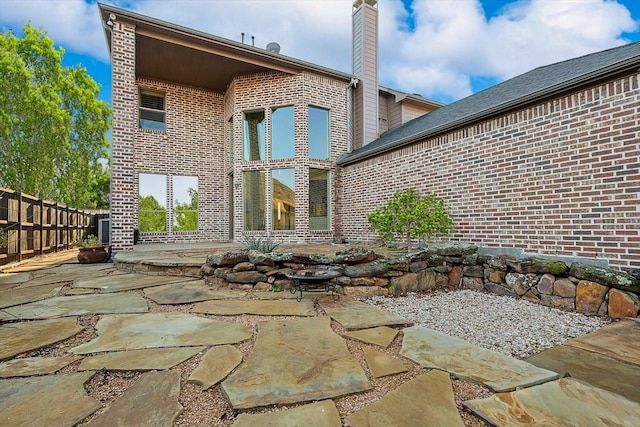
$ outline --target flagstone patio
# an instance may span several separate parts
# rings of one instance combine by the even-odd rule
[[[59,262],[51,266],[39,259],[0,275],[0,379],[0,426],[35,425],[43,426],[171,424],[193,405],[211,406],[207,399],[216,394],[227,400],[231,412],[207,421],[216,425],[341,426],[463,425],[461,415],[470,416],[457,408],[453,398],[451,377],[464,378],[480,382],[499,392],[486,399],[471,399],[464,404],[480,418],[496,425],[528,425],[525,420],[534,420],[536,425],[587,425],[597,418],[602,425],[640,425],[640,407],[636,377],[640,379],[640,321],[622,320],[524,361],[488,351],[422,326],[411,326],[408,320],[349,297],[294,300],[289,293],[251,293],[212,288],[201,280],[174,276],[149,276],[115,271],[112,264],[86,265]],[[369,393],[380,378],[401,378],[408,370],[419,375],[386,392],[377,401],[341,418],[339,409],[342,397]],[[102,403],[87,394],[90,382],[110,380],[104,373],[152,371],[137,375],[121,396]],[[168,253],[148,254],[156,265],[193,267],[196,263],[193,251],[186,256],[171,258]],[[182,395],[188,387],[202,402],[191,402]],[[143,252],[129,258],[132,265],[143,261]],[[98,319],[94,326],[86,326],[87,315]],[[74,347],[67,344],[76,337],[86,337]],[[557,378],[567,373],[580,378]],[[259,413],[267,405],[269,413]]]

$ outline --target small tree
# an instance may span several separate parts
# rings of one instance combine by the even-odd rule
[[[448,213],[449,207],[443,199],[437,197],[434,193],[429,193],[424,199],[418,196],[414,188],[396,192],[388,203],[366,216],[373,229],[385,243],[400,235],[405,241],[409,250],[411,245],[411,241],[416,238],[428,240],[436,236],[446,236],[450,234],[454,226],[453,221]]]

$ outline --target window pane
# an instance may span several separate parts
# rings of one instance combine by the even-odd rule
[[[265,160],[265,134],[264,111],[255,112],[245,113],[244,118],[244,133],[243,137],[244,147],[244,160]]]
[[[173,176],[172,181],[173,197],[174,201],[173,206],[173,231],[198,231],[198,177],[192,176]]]
[[[272,214],[273,230],[295,230],[295,174],[294,169],[274,169],[272,173],[273,216]]]
[[[167,182],[166,175],[152,174],[139,174],[139,230],[142,232],[165,232],[167,223],[166,221],[167,215],[167,201],[166,197],[167,191]]]
[[[262,171],[247,171],[243,173],[243,193],[244,215],[244,230],[248,231],[259,230],[265,230],[265,203],[265,173]]]
[[[166,127],[165,122],[165,99],[163,94],[157,93],[140,92],[139,124],[140,128],[161,131],[165,131]]]
[[[294,107],[292,106],[276,108],[272,112],[272,132],[271,136],[272,150],[272,159],[292,158],[295,157],[294,134]]]
[[[325,170],[310,169],[309,180],[309,228],[312,230],[329,230],[329,213],[330,211],[329,206],[330,196],[329,171]]]
[[[312,158],[325,160],[329,158],[329,112],[326,110],[314,107],[309,107],[308,112],[308,125],[309,133],[308,137],[309,141],[309,157]]]

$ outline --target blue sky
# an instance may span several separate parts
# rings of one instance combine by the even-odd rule
[[[448,103],[539,66],[640,40],[640,0],[525,0],[518,1],[470,0],[379,0],[380,29],[379,76],[382,85]],[[247,41],[254,35],[256,46],[261,47],[272,41],[280,43],[282,54],[346,72],[351,72],[351,22],[352,0],[181,0],[103,0],[107,3],[146,15],[238,41],[244,31]],[[29,19],[34,26],[44,28],[56,44],[65,48],[65,65],[82,64],[102,87],[101,98],[110,101],[110,68],[107,47],[95,2],[82,0],[0,0],[0,27],[18,32]]]

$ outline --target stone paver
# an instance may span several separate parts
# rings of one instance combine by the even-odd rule
[[[209,300],[228,299],[239,299],[245,297],[247,292],[225,289],[213,289],[201,280],[192,281],[158,286],[144,289],[144,294],[158,304],[182,304]]]
[[[568,375],[602,389],[614,392],[635,401],[640,402],[640,366],[622,362],[616,359],[597,353],[570,346],[563,345],[548,349],[527,359],[527,361],[539,367],[559,373],[561,377]]]
[[[627,318],[608,325],[600,329],[580,337],[570,340],[564,344],[567,345],[606,355],[622,361],[636,365],[640,365],[640,341],[638,338],[640,335],[640,319],[633,319]]]
[[[91,427],[134,426],[172,426],[183,409],[179,401],[180,387],[180,372],[172,370],[149,372],[144,374],[129,388],[125,391],[123,395],[107,407],[105,411],[86,424]]]
[[[4,308],[8,307],[32,302],[55,296],[62,288],[64,284],[54,283],[56,284],[51,284],[29,287],[17,287],[9,289],[0,290],[0,308]]]
[[[29,280],[31,276],[31,274],[27,272],[21,273],[4,273],[0,272],[0,285],[13,285],[25,282]]]
[[[415,378],[388,393],[378,401],[355,412],[347,417],[350,427],[425,426],[452,427],[463,427],[464,425],[456,407],[450,378],[448,374],[441,371],[434,370]]]
[[[0,378],[21,377],[36,375],[41,375],[52,374],[73,362],[81,358],[80,356],[65,356],[61,357],[36,357],[15,359],[0,363]]]
[[[99,289],[106,293],[124,291],[168,284],[172,283],[192,281],[194,279],[175,276],[168,276],[146,275],[130,273],[126,274],[119,274],[75,280],[74,284],[74,288],[86,288]]]
[[[136,293],[78,295],[57,297],[3,309],[0,313],[0,320],[31,319],[46,319],[87,314],[137,313],[144,313],[148,311],[148,306],[145,299]]]
[[[408,320],[384,310],[379,309],[363,302],[353,300],[349,298],[341,298],[337,301],[330,298],[325,298],[320,300],[320,305],[326,312],[330,316],[348,330],[370,328],[378,326],[401,326],[410,325],[413,323]]]
[[[508,393],[500,393],[488,398],[467,401],[463,404],[475,413],[492,424],[502,426],[587,426],[591,427],[602,426],[621,426],[632,427],[640,425],[640,404],[613,393],[595,387],[572,378],[563,378],[552,382]]]
[[[196,303],[192,309],[192,312],[219,315],[238,315],[245,314],[269,316],[279,315],[294,316],[316,316],[312,300],[303,300],[299,302],[292,300],[249,300],[245,301],[223,300],[215,300]]]
[[[242,361],[242,353],[235,347],[228,345],[212,347],[203,357],[199,365],[194,370],[189,377],[188,381],[194,383],[199,384],[203,389],[207,389],[221,381],[229,375]]]
[[[52,375],[22,378],[16,378],[0,380],[0,423],[4,426],[73,426],[100,408],[100,403],[87,395],[83,386],[96,373],[92,372],[85,372],[63,375]]]
[[[329,317],[312,317],[260,323],[257,337],[249,358],[230,376],[222,384],[223,390],[235,409],[242,409],[277,404],[285,404],[324,399],[367,390],[371,388],[364,372],[358,362],[350,353],[343,338],[337,335],[331,328]]]
[[[346,337],[362,342],[376,345],[381,347],[386,348],[390,345],[398,334],[399,330],[384,326],[354,331],[349,331],[343,334]]]
[[[85,354],[106,351],[129,350],[147,348],[195,346],[208,346],[224,344],[238,343],[251,338],[253,328],[235,323],[218,321],[214,320],[177,312],[167,312],[165,313],[149,313],[136,315],[128,314],[103,316],[98,322],[96,326],[98,337],[93,340],[72,349],[75,354]]]
[[[84,330],[77,322],[77,318],[72,318],[67,318],[6,324],[0,325],[0,360],[12,357],[18,354],[46,346],[66,339]]]
[[[197,347],[159,348],[112,352],[84,358],[78,368],[79,371],[92,370],[98,370],[103,368],[113,371],[133,371],[156,370],[168,369],[188,359],[198,353],[206,349],[206,347],[199,346]]]
[[[391,375],[406,372],[410,369],[411,365],[410,363],[394,357],[382,352],[365,347],[363,351],[369,368],[373,377],[378,378]]]
[[[339,413],[335,405],[331,399],[304,405],[291,409],[268,413],[260,414],[240,414],[234,422],[233,427],[298,427],[302,426],[309,427],[341,427],[342,425]]]
[[[497,392],[508,391],[523,387],[527,387],[553,380],[559,377],[557,373],[537,367],[529,363],[469,343],[465,341],[422,326],[416,326],[404,329],[404,337],[400,354],[427,368],[434,368],[446,371],[460,378],[482,383]]]

